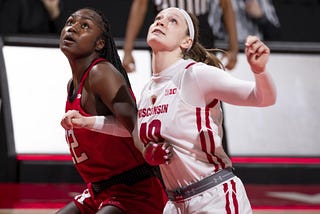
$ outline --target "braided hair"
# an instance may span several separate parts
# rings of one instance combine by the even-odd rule
[[[100,57],[107,59],[124,77],[129,87],[131,88],[131,85],[126,71],[122,65],[122,63],[120,59],[115,42],[111,33],[109,20],[108,21],[103,12],[97,9],[91,8],[86,8],[92,10],[97,13],[100,17],[102,22],[100,27],[102,31],[102,38],[105,42],[104,48],[100,51]]]

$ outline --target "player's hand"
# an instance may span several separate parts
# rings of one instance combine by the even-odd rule
[[[59,4],[60,0],[42,0],[42,1],[52,20],[54,20],[59,17],[61,10],[60,12]]]
[[[257,0],[251,0],[249,1],[245,1],[245,9],[246,13],[250,16],[249,17],[256,19],[258,19],[264,16],[264,13],[260,4]]]
[[[258,74],[264,71],[270,54],[270,50],[258,37],[254,36],[248,36],[245,45],[245,51],[247,59],[248,62],[253,72]]]
[[[154,166],[162,164],[168,164],[170,163],[170,159],[172,155],[172,146],[168,143],[167,142],[159,143],[149,142],[146,146],[143,155],[148,164]]]
[[[85,117],[82,116],[79,112],[80,111],[74,110],[68,110],[64,115],[60,123],[63,128],[67,130],[69,129],[78,128],[83,128],[87,126],[88,124]]]
[[[136,70],[135,63],[133,56],[131,52],[130,53],[128,52],[129,53],[124,53],[123,61],[121,62],[123,62],[123,66],[127,72],[127,73],[134,72]]]

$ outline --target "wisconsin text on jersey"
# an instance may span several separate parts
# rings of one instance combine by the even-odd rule
[[[144,117],[146,117],[158,114],[167,113],[168,111],[168,106],[170,105],[166,104],[161,104],[163,105],[154,106],[146,108],[139,109],[138,112],[138,116],[139,118]]]

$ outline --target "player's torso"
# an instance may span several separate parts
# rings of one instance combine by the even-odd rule
[[[100,133],[85,129],[72,129],[66,131],[66,139],[70,149],[74,164],[81,175],[86,182],[93,182],[103,180],[127,170],[145,162],[141,154],[136,148],[131,137],[122,137]],[[81,105],[82,101],[82,95],[84,84],[80,84],[77,95],[73,100],[68,99],[66,103],[66,111],[71,110],[78,110],[83,116],[92,116],[88,114]],[[117,126],[116,121],[114,126]],[[84,83],[85,79],[81,82]]]
[[[215,155],[216,151],[214,136],[218,132],[218,128],[214,123],[210,115],[210,110],[206,107],[199,107],[193,106],[185,102],[181,96],[180,85],[184,70],[176,72],[178,73],[171,79],[161,83],[152,82],[148,84],[143,92],[138,105],[138,121],[140,137],[144,143],[151,141],[159,142],[164,141],[171,143],[173,146],[173,158],[169,165],[160,166],[164,181],[168,189],[173,189],[179,186],[184,186],[201,178],[215,172],[223,167],[221,160]]]

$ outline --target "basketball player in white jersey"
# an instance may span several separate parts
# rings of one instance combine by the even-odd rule
[[[237,79],[219,68],[220,63],[198,43],[198,28],[196,19],[185,11],[177,8],[169,8],[161,11],[155,19],[154,23],[150,26],[147,38],[147,42],[152,49],[152,60],[153,76],[142,92],[138,106],[138,124],[140,137],[144,144],[150,144],[150,142],[167,142],[173,147],[172,156],[169,164],[161,164],[160,169],[169,199],[163,213],[253,213],[243,185],[240,179],[231,172],[232,163],[223,150],[221,144],[221,127],[219,100],[235,105],[260,107],[273,105],[276,100],[276,91],[272,80],[266,69],[266,64],[270,53],[269,48],[256,37],[248,37],[245,50],[248,62],[256,81],[252,82]],[[150,158],[149,162],[152,163],[152,155],[144,155]]]
[[[243,184],[239,178],[233,174],[231,161],[224,151],[221,145],[221,109],[219,105],[220,101],[235,105],[261,107],[273,105],[276,101],[276,90],[270,74],[266,70],[266,66],[270,52],[269,48],[255,36],[248,36],[245,46],[245,52],[255,81],[247,81],[238,79],[221,69],[222,64],[216,57],[205,50],[198,42],[198,27],[196,18],[182,9],[174,8],[169,8],[161,11],[156,17],[154,23],[150,26],[147,38],[147,42],[152,49],[152,62],[153,76],[142,92],[138,105],[138,129],[139,137],[146,147],[144,156],[150,165],[160,164],[161,173],[169,199],[164,209],[164,213],[168,214],[177,213],[237,213],[242,214],[253,213]]]

